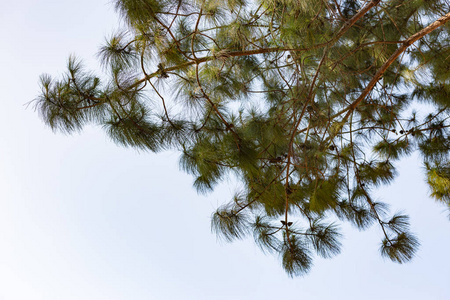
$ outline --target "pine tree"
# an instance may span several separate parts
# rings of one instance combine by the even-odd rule
[[[346,220],[361,230],[377,223],[383,236],[380,253],[398,263],[409,261],[417,250],[419,241],[409,230],[408,216],[401,214],[390,215],[387,204],[373,200],[373,189],[393,181],[396,174],[394,162],[418,150],[424,160],[432,197],[450,206],[450,138],[449,133],[450,99],[450,4],[447,0],[228,0],[115,0],[115,6],[128,25],[109,38],[98,53],[106,73],[102,79],[87,71],[76,57],[69,57],[67,73],[58,80],[46,75],[41,76],[41,92],[34,104],[43,119],[52,129],[68,133],[81,130],[85,124],[100,124],[113,141],[121,145],[155,152],[166,149],[180,150],[180,167],[195,177],[194,186],[200,193],[209,193],[224,177],[235,176],[241,183],[240,190],[229,203],[219,208],[212,216],[212,230],[227,242],[253,235],[257,245],[264,251],[279,255],[285,270],[291,276],[305,274],[310,268],[314,254],[327,258],[339,254],[341,247],[341,234],[336,222]],[[421,106],[419,113],[413,110],[418,102]]]

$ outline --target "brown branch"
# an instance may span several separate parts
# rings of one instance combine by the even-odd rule
[[[381,78],[386,71],[406,49],[418,40],[422,38],[433,31],[442,26],[450,20],[450,13],[446,14],[437,20],[415,34],[406,39],[403,43],[387,60],[380,68],[366,87],[362,92],[358,98],[350,104],[347,108],[333,116],[333,118],[345,112],[347,112],[340,123],[340,128],[336,130],[334,134],[329,136],[326,141],[328,141],[334,138],[343,126],[357,106],[361,103],[372,90],[376,84]]]
[[[330,40],[324,44],[320,44],[316,46],[317,48],[332,44],[333,44],[339,40],[345,33],[348,30],[372,8],[377,5],[382,1],[380,0],[372,0],[365,6],[347,22],[343,25],[336,35]]]
[[[399,47],[383,65],[378,71],[364,90],[358,98],[349,106],[348,110],[354,110],[358,105],[369,93],[391,64],[410,46],[416,41],[440,27],[450,20],[450,13],[448,13],[431,24],[425,28],[413,35],[409,38],[403,42],[403,45]],[[351,113],[347,113],[348,115]]]

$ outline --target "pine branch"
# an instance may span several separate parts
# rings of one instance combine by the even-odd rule
[[[333,118],[346,112],[345,116],[342,119],[339,123],[339,127],[334,133],[327,138],[327,142],[331,140],[335,137],[346,122],[352,113],[356,108],[366,97],[369,94],[386,71],[405,50],[415,42],[440,27],[447,23],[450,19],[450,13],[448,13],[415,34],[411,36],[403,42],[403,45],[398,48],[389,58],[377,72],[369,83],[357,99],[352,102],[347,108],[338,113],[331,118]]]

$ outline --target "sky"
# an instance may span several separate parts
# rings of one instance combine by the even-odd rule
[[[112,143],[100,127],[87,127],[81,134],[66,135],[52,132],[39,118],[32,106],[27,106],[39,93],[38,78],[43,72],[58,76],[64,71],[68,56],[74,53],[91,69],[99,70],[96,54],[104,38],[120,28],[120,20],[110,1],[98,0],[36,0],[12,1],[0,0],[0,101],[1,105],[0,116],[0,300],[105,300],[246,299],[410,299],[450,299],[450,259],[450,223],[446,209],[430,198],[419,157],[413,156],[399,164],[399,176],[393,184],[380,190],[377,196],[390,204],[393,212],[403,210],[411,217],[412,231],[418,235],[422,245],[412,262],[400,266],[379,256],[380,229],[375,226],[361,233],[345,223],[341,227],[345,236],[342,254],[329,260],[316,258],[312,270],[305,276],[291,279],[282,269],[278,257],[264,255],[250,239],[227,244],[218,241],[210,229],[210,216],[214,209],[229,200],[234,190],[233,182],[223,182],[214,193],[204,196],[198,195],[192,186],[193,178],[179,170],[177,152],[148,153],[120,147]]]

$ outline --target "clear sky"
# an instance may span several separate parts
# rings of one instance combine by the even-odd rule
[[[412,229],[419,237],[422,245],[416,257],[410,264],[400,265],[385,260],[379,256],[380,230],[375,226],[363,233],[344,224],[343,253],[330,260],[318,259],[308,276],[291,279],[283,272],[277,257],[263,255],[251,240],[226,244],[217,242],[209,227],[211,212],[230,197],[234,186],[224,182],[213,195],[198,196],[192,187],[193,179],[178,169],[178,153],[139,153],[132,149],[121,148],[112,143],[100,128],[89,127],[80,134],[68,136],[54,133],[42,123],[33,109],[24,105],[38,94],[38,77],[43,72],[58,76],[64,71],[69,54],[74,53],[83,58],[89,68],[99,70],[95,55],[104,38],[119,27],[119,18],[114,11],[112,3],[102,0],[36,0],[12,1],[0,0],[0,103],[0,300],[132,300],[155,299],[161,300],[270,299],[431,299],[450,299],[450,223],[447,210],[428,197],[420,162],[415,156],[400,164],[400,174],[394,184],[380,191],[378,196],[390,203],[393,211],[403,210],[411,216]]]

